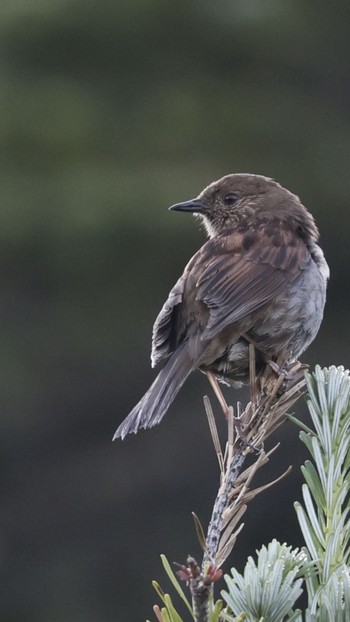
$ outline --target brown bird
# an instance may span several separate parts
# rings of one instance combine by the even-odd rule
[[[246,174],[230,174],[211,184],[192,200],[170,206],[170,210],[190,212],[202,220],[210,238],[191,259],[169,295],[154,324],[151,361],[153,367],[162,359],[168,360],[147,392],[117,429],[114,439],[143,428],[150,428],[160,422],[188,375],[197,368],[205,372],[212,372],[220,380],[237,387],[249,380],[249,342],[255,345],[257,370],[278,358],[287,364],[300,355],[314,339],[322,321],[329,269],[318,243],[319,233],[313,217],[296,196],[271,179],[260,175]]]

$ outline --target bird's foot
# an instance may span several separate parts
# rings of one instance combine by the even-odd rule
[[[295,359],[288,362],[278,360],[277,362],[270,359],[266,361],[266,366],[259,375],[258,380],[260,390],[269,394],[271,398],[280,395],[299,383],[303,379],[305,371],[308,369],[308,365],[303,364]]]
[[[282,367],[275,362],[276,361],[268,360],[267,363],[276,374],[278,376],[283,375],[285,381],[290,382],[294,380],[295,379],[295,375],[291,374],[288,370],[283,367]]]

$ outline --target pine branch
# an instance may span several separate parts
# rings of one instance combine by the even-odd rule
[[[251,377],[251,400],[243,411],[238,403],[236,409],[237,415],[235,419],[232,406],[228,411],[228,439],[224,453],[221,450],[213,412],[208,397],[203,398],[215,450],[217,454],[221,473],[219,490],[215,502],[208,530],[202,568],[204,572],[206,565],[210,564],[220,567],[232,550],[237,536],[243,525],[237,531],[236,527],[246,510],[248,502],[259,493],[280,479],[280,478],[256,490],[250,490],[251,482],[255,474],[267,461],[278,445],[267,453],[262,448],[265,441],[270,435],[284,420],[287,412],[305,391],[304,367],[298,361],[288,372],[289,381],[285,382],[285,372],[276,377],[276,372],[267,366],[260,378]],[[258,452],[258,456],[253,465],[241,473],[241,469],[248,454]],[[288,469],[281,477],[288,473]]]
[[[224,398],[220,396],[220,389],[216,386],[216,393],[220,404],[224,405],[228,426],[227,440],[224,452],[222,452],[211,404],[208,397],[203,398],[214,446],[218,459],[220,470],[220,483],[206,537],[198,517],[194,516],[198,538],[205,552],[201,568],[193,558],[189,557],[186,565],[182,565],[177,573],[181,580],[185,581],[190,589],[192,600],[191,613],[195,622],[216,622],[219,618],[221,607],[220,602],[213,604],[213,584],[221,578],[222,574],[220,567],[231,552],[238,534],[244,526],[240,521],[251,499],[286,475],[289,469],[276,480],[256,489],[251,489],[251,482],[257,470],[267,463],[272,453],[277,449],[278,445],[266,453],[262,448],[265,441],[270,435],[284,420],[287,412],[305,391],[304,366],[297,362],[291,369],[276,376],[276,371],[267,366],[262,375],[257,378],[251,377],[251,400],[242,412],[240,403],[236,405],[236,417],[232,406],[227,408]],[[157,619],[163,622],[181,622],[181,619],[175,618],[172,603],[167,606],[169,595],[164,595],[156,583],[155,588],[166,606],[163,610],[155,609]],[[241,473],[247,454],[258,454],[254,463]],[[166,571],[173,584],[176,579],[168,566]]]

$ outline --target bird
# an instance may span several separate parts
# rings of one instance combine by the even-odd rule
[[[298,197],[273,179],[259,174],[233,173],[225,176],[204,188],[196,198],[172,205],[169,210],[193,214],[204,226],[208,239],[189,261],[182,275],[171,290],[153,326],[151,362],[153,367],[164,359],[165,364],[149,389],[118,428],[112,440],[122,438],[143,428],[151,428],[162,420],[185,380],[196,369],[211,375],[217,380],[237,388],[249,382],[249,344],[254,343],[257,372],[278,360],[287,364],[296,360],[316,337],[323,317],[329,269],[322,250],[318,244],[319,232],[313,216],[304,206]]]

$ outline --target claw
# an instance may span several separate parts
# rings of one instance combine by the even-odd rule
[[[290,375],[286,369],[281,367],[275,362],[271,360],[268,360],[267,363],[276,374],[278,376],[282,375],[284,376],[284,380],[289,381],[287,382],[292,381],[295,379],[295,375],[291,374]]]

